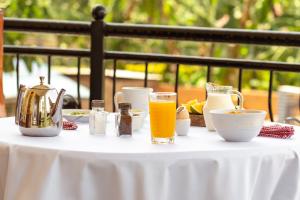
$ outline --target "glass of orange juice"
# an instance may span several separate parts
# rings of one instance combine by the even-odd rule
[[[174,138],[176,119],[176,93],[170,92],[156,92],[150,94],[149,106],[150,118],[150,123],[152,143],[155,144],[170,144],[174,143]]]

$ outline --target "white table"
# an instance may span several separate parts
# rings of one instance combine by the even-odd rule
[[[21,136],[13,118],[1,118],[0,125],[0,199],[11,200],[41,200],[74,200],[78,199],[91,200],[95,199],[112,200],[118,199],[131,200],[225,200],[261,200],[276,199],[281,200],[300,199],[300,165],[299,161],[300,143],[300,129],[296,127],[296,133],[293,138],[287,140],[258,137],[248,143],[229,143],[224,141],[215,133],[208,132],[203,128],[191,128],[189,136],[185,137],[176,137],[174,145],[151,145],[149,128],[146,124],[144,129],[134,134],[132,138],[119,138],[111,131],[105,136],[89,136],[87,125],[80,125],[77,131],[63,131],[58,137],[38,138]],[[112,130],[113,123],[109,123],[108,129]]]

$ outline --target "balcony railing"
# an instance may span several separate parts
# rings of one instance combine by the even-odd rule
[[[116,91],[116,76],[117,62],[121,60],[143,62],[145,66],[144,86],[147,87],[148,81],[148,64],[155,62],[176,64],[174,92],[178,92],[179,69],[182,64],[199,65],[199,67],[205,66],[207,70],[207,81],[211,81],[211,68],[216,66],[225,68],[227,67],[239,69],[238,78],[238,91],[242,90],[243,69],[269,70],[268,105],[270,119],[273,121],[272,102],[273,77],[275,71],[300,72],[300,64],[294,64],[282,62],[274,62],[251,60],[221,58],[209,57],[197,57],[193,56],[139,53],[112,51],[105,51],[103,44],[106,37],[117,37],[155,39],[167,40],[215,42],[272,46],[270,45],[293,47],[300,47],[300,33],[296,32],[263,31],[251,30],[205,28],[149,25],[138,25],[111,23],[104,23],[105,13],[105,9],[101,6],[96,6],[93,11],[93,21],[89,22],[81,22],[61,21],[18,19],[6,18],[4,27],[6,31],[34,32],[85,35],[91,36],[91,49],[66,49],[33,47],[5,46],[3,52],[16,55],[17,61],[17,84],[19,84],[19,61],[20,55],[26,54],[43,55],[48,57],[48,81],[50,84],[51,76],[51,60],[52,56],[66,56],[77,57],[77,84],[78,100],[80,103],[80,75],[81,57],[90,57],[90,99],[103,99],[105,94],[104,80],[104,60],[113,60],[113,96]]]

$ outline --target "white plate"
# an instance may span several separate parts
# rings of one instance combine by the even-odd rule
[[[89,116],[90,110],[86,109],[64,109],[62,110],[63,118],[64,118],[69,121],[76,122],[84,123],[88,123],[89,121]],[[76,113],[81,113],[77,115]]]

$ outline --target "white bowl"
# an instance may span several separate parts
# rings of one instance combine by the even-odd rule
[[[176,122],[176,132],[178,136],[184,136],[188,135],[189,129],[190,129],[191,121],[189,118],[187,119],[177,119]]]
[[[263,125],[266,114],[266,112],[261,110],[241,110],[239,114],[235,114],[229,113],[235,110],[221,109],[209,111],[211,115],[213,124],[215,128],[219,135],[227,141],[236,142],[245,142],[249,141],[258,135]]]
[[[66,120],[74,122],[87,123],[89,122],[89,116],[90,110],[86,109],[63,109],[62,112],[63,118],[67,119]]]

